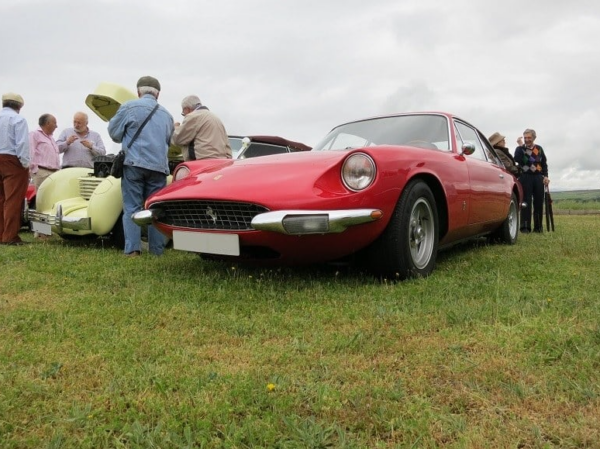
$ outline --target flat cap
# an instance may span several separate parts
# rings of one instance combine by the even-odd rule
[[[2,102],[7,101],[13,101],[18,103],[22,105],[24,105],[24,101],[22,96],[18,94],[14,93],[7,93],[2,95]]]
[[[152,87],[160,91],[161,87],[159,82],[156,78],[149,76],[144,76],[139,79],[137,83],[137,87]]]

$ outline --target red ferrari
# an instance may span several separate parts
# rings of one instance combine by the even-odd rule
[[[240,160],[209,160],[181,163],[174,174],[174,182],[148,199],[145,210],[134,214],[134,220],[141,225],[152,223],[173,240],[174,248],[229,260],[277,264],[307,264],[351,259],[362,261],[377,275],[402,279],[428,275],[433,271],[438,250],[464,240],[484,236],[509,244],[516,243],[519,226],[518,220],[523,191],[515,177],[506,170],[484,135],[469,123],[453,115],[439,112],[397,114],[354,121],[336,127],[311,151]]]

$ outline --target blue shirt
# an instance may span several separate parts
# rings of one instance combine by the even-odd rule
[[[28,126],[26,120],[10,107],[4,107],[0,112],[0,154],[17,156],[24,168],[28,168],[30,163],[29,135]]]
[[[161,105],[145,126],[131,147],[129,145],[131,140],[141,125],[157,104],[157,100],[151,94],[145,94],[141,98],[124,103],[110,121],[108,127],[108,131],[112,140],[118,143],[123,143],[123,148],[126,154],[124,164],[148,169],[154,171],[160,172],[169,175],[168,160],[168,150],[170,139],[174,129],[174,121],[172,115]]]

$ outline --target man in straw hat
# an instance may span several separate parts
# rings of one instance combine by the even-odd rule
[[[110,121],[108,127],[109,134],[113,141],[122,143],[125,156],[121,187],[123,198],[123,225],[125,240],[125,256],[139,256],[141,252],[141,229],[131,218],[132,214],[142,209],[147,198],[160,189],[166,186],[166,181],[169,174],[168,159],[168,149],[174,126],[173,116],[164,108],[157,103],[161,88],[159,81],[152,76],[142,76],[137,83],[138,99],[124,103]],[[149,226],[148,233],[149,250],[152,254],[162,255],[167,240],[154,226]]]
[[[21,210],[28,184],[30,158],[28,132],[28,126],[26,121],[19,113],[24,104],[23,96],[13,93],[7,93],[2,96],[2,109],[0,113],[0,230],[1,244],[20,245],[24,243],[20,238],[18,234],[21,224]]]

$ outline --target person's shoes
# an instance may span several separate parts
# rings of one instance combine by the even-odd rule
[[[532,232],[537,233],[543,233],[543,229],[541,228],[537,228]]]
[[[19,239],[20,240],[14,240],[9,242],[5,242],[2,244],[14,246],[19,246],[24,245],[30,243]]]
[[[526,228],[522,228],[521,230],[520,228],[520,232],[523,234],[527,234],[531,232],[530,230]]]
[[[139,251],[133,251],[124,255],[127,257],[137,257],[141,255],[141,252]]]

